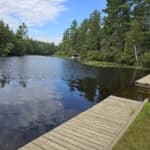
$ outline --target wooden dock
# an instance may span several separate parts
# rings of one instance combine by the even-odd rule
[[[47,133],[36,139],[32,141],[28,144],[20,148],[19,150],[105,150],[112,149],[113,146],[118,140],[120,138],[131,122],[141,110],[143,107],[143,102],[140,102],[123,98],[112,96],[110,96],[104,100],[86,111],[81,113],[75,117],[59,126]]]
[[[146,76],[141,79],[137,80],[135,83],[135,84],[137,87],[148,88],[150,89],[150,74]]]

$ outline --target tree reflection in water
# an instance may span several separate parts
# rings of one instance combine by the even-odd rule
[[[70,88],[70,92],[71,90],[72,92],[76,90],[80,91],[80,95],[83,96],[90,101],[92,101],[99,102],[102,98],[100,94],[101,93],[96,80],[91,78],[83,78],[85,79],[72,80],[68,81],[68,84]]]
[[[81,96],[84,96],[90,101],[98,102],[110,95],[122,96],[124,97],[141,100],[148,96],[146,93],[139,93],[139,92],[134,85],[135,80],[145,75],[145,73],[139,70],[139,71],[132,69],[124,69],[106,68],[100,68],[99,71],[98,76],[97,74],[96,78],[86,77],[81,79],[69,80],[67,83],[70,88],[71,93],[72,92],[76,90],[79,91]]]

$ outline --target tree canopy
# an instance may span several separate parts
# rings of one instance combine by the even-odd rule
[[[20,25],[19,26],[15,34],[12,29],[10,29],[9,25],[5,24],[1,19],[0,22],[0,56],[18,56],[22,56],[27,54],[42,55],[51,55],[55,53],[57,48],[54,43],[48,43],[34,40],[28,37],[28,31],[27,27],[24,22]]]
[[[102,13],[98,10],[93,11],[88,18],[84,19],[82,23],[78,24],[76,20],[74,20],[69,28],[64,32],[63,39],[58,48],[57,55],[61,55],[70,56],[74,54],[80,53],[81,59],[85,60],[107,61],[120,63],[130,65],[138,64],[141,58],[142,59],[146,52],[149,57],[149,64],[150,62],[150,0],[107,0],[107,7],[102,12],[106,14],[102,19],[101,14]]]

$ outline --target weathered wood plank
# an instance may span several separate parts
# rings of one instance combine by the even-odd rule
[[[110,96],[100,103],[96,105],[88,110],[80,114],[63,124],[49,132],[34,140],[30,143],[19,149],[22,150],[35,150],[43,150],[41,149],[48,150],[89,150],[87,149],[94,150],[105,150],[112,147],[112,143],[118,138],[132,119],[133,117],[137,115],[137,110],[142,109],[144,103],[140,102],[131,100],[123,98],[112,96]]]
[[[52,141],[47,139],[42,136],[42,137],[39,138],[31,142],[34,144],[37,146],[38,146],[44,149],[45,150],[61,150],[59,149],[63,150],[67,150],[67,148],[63,147],[63,146],[56,143]]]
[[[75,124],[78,126],[78,124],[80,124],[84,126],[88,126],[92,128],[93,131],[93,127],[94,128],[98,130],[102,133],[107,134],[110,136],[114,135],[116,131],[111,131],[113,130],[109,128],[105,128],[105,126],[101,126],[100,124],[96,124],[92,122],[87,121],[87,122],[82,120],[78,120],[80,119],[76,120]]]
[[[86,140],[82,138],[79,138],[75,136],[71,136],[73,135],[67,132],[61,132],[64,130],[60,131],[57,130],[56,132],[52,132],[58,135],[62,135],[61,136],[63,140],[65,136],[66,139],[68,143],[68,138],[69,140],[72,144],[73,144],[77,146],[81,146],[79,147],[83,149],[87,149],[94,150],[99,148],[103,149],[104,147],[99,145],[93,144],[93,143]]]
[[[101,132],[100,131],[100,130],[93,128],[92,128],[89,126],[87,126],[80,124],[73,122],[75,123],[71,123],[67,124],[67,126],[71,126],[79,129],[90,134],[92,134],[96,136],[96,135],[105,139],[105,140],[110,139],[111,139],[111,136],[110,135],[106,135]]]
[[[78,130],[70,129],[66,128],[68,129],[65,128],[61,128],[60,131],[63,132],[67,133],[73,136],[74,137],[78,138],[80,141],[81,139],[85,140],[90,143],[95,147],[106,147],[104,146],[108,144],[108,142],[107,142],[103,139],[102,139],[98,140],[100,139],[98,139],[94,136],[95,137],[91,137],[90,135],[79,132]],[[101,145],[100,144],[100,140],[101,140]]]
[[[43,136],[49,140],[63,146],[64,147],[68,149],[75,150],[81,150],[81,148],[75,145],[71,144],[67,141],[67,142],[61,139],[61,138],[54,135],[50,133],[45,134]]]
[[[83,131],[82,129],[71,126],[66,126],[68,127],[64,126],[65,127],[61,127],[67,129],[67,130],[72,131],[75,133],[77,133],[81,135],[88,137],[86,138],[90,138],[94,140],[95,140],[95,143],[98,139],[98,143],[96,144],[103,146],[105,146],[107,143],[107,146],[110,141],[111,140],[107,140],[101,136],[98,135],[98,136],[94,134],[92,134],[88,132]]]
[[[94,119],[96,118],[91,116],[85,115],[81,115],[77,118],[82,120],[85,121],[90,121],[100,126],[103,126],[112,130],[115,131],[120,129],[120,127],[115,125],[114,123],[110,122],[109,123],[104,120],[100,119]]]
[[[51,135],[56,137],[62,140],[63,141],[67,142],[65,143],[70,143],[70,144],[75,146],[81,149],[85,150],[89,149],[93,150],[95,149],[90,146],[85,144],[86,143],[79,142],[76,140],[71,139],[73,138],[68,137],[61,133],[58,133],[54,131],[54,132],[51,133]]]

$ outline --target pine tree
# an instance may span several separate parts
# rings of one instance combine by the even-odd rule
[[[78,29],[78,24],[76,20],[73,20],[71,25],[70,28],[69,32],[70,36],[70,40],[71,48],[70,46],[71,50],[73,50],[77,51],[77,43]]]
[[[16,47],[15,51],[16,49],[15,54],[21,56],[25,54],[25,49],[26,51],[25,46],[25,40],[27,40],[28,36],[27,34],[28,30],[27,32],[27,27],[24,22],[23,24],[22,22],[22,26],[21,24],[17,30],[16,35]]]
[[[134,54],[136,62],[138,62],[138,56],[140,55],[149,49],[150,49],[150,26],[149,17],[148,13],[150,13],[150,2],[149,4],[147,0],[130,0],[130,1],[132,5],[131,7],[132,9],[130,14],[131,20],[129,24],[130,26],[130,30],[125,34],[127,35],[126,37],[125,50],[127,50],[131,52],[134,52]]]
[[[86,40],[86,39],[88,32],[89,28],[88,27],[88,19],[85,19],[81,24],[78,30],[77,45],[77,49],[78,53],[81,53],[83,50]]]
[[[15,39],[13,31],[10,30],[9,25],[5,25],[5,24],[1,19],[0,24],[0,55],[5,56],[9,55],[11,52],[12,54],[12,52],[14,48],[14,41]]]
[[[101,33],[100,35],[101,31],[100,20],[100,12],[97,10],[96,10],[92,13],[91,14],[89,18],[88,25],[88,33],[86,37],[86,41],[84,46],[87,51],[92,50],[90,51],[96,50],[100,50],[100,49]]]
[[[125,34],[129,29],[129,28],[128,24],[130,19],[129,18],[130,4],[129,6],[128,0],[107,0],[107,7],[104,11],[107,15],[107,17],[105,17],[104,24],[104,31],[105,37],[102,42],[103,49],[106,50],[116,50],[122,52],[123,52],[125,43]]]
[[[132,18],[133,22],[134,20],[139,24],[139,28],[140,32],[144,33],[143,34],[143,40],[141,40],[140,44],[139,42],[140,47],[140,51],[143,52],[148,51],[146,50],[150,49],[150,1],[148,0],[133,0],[133,5]]]
[[[127,50],[133,51],[135,58],[136,62],[138,62],[138,55],[141,41],[143,40],[143,33],[141,32],[139,23],[135,20],[133,20],[130,24],[131,28],[130,26],[130,31],[128,32],[127,33],[125,48]]]
[[[1,19],[0,24],[0,55],[2,55],[2,52],[5,46],[5,38],[6,40],[5,35],[5,25],[3,21]]]
[[[70,30],[68,29],[64,32],[63,37],[63,42],[61,46],[62,46],[62,50],[64,51],[66,55],[69,53],[71,44],[70,41]]]

